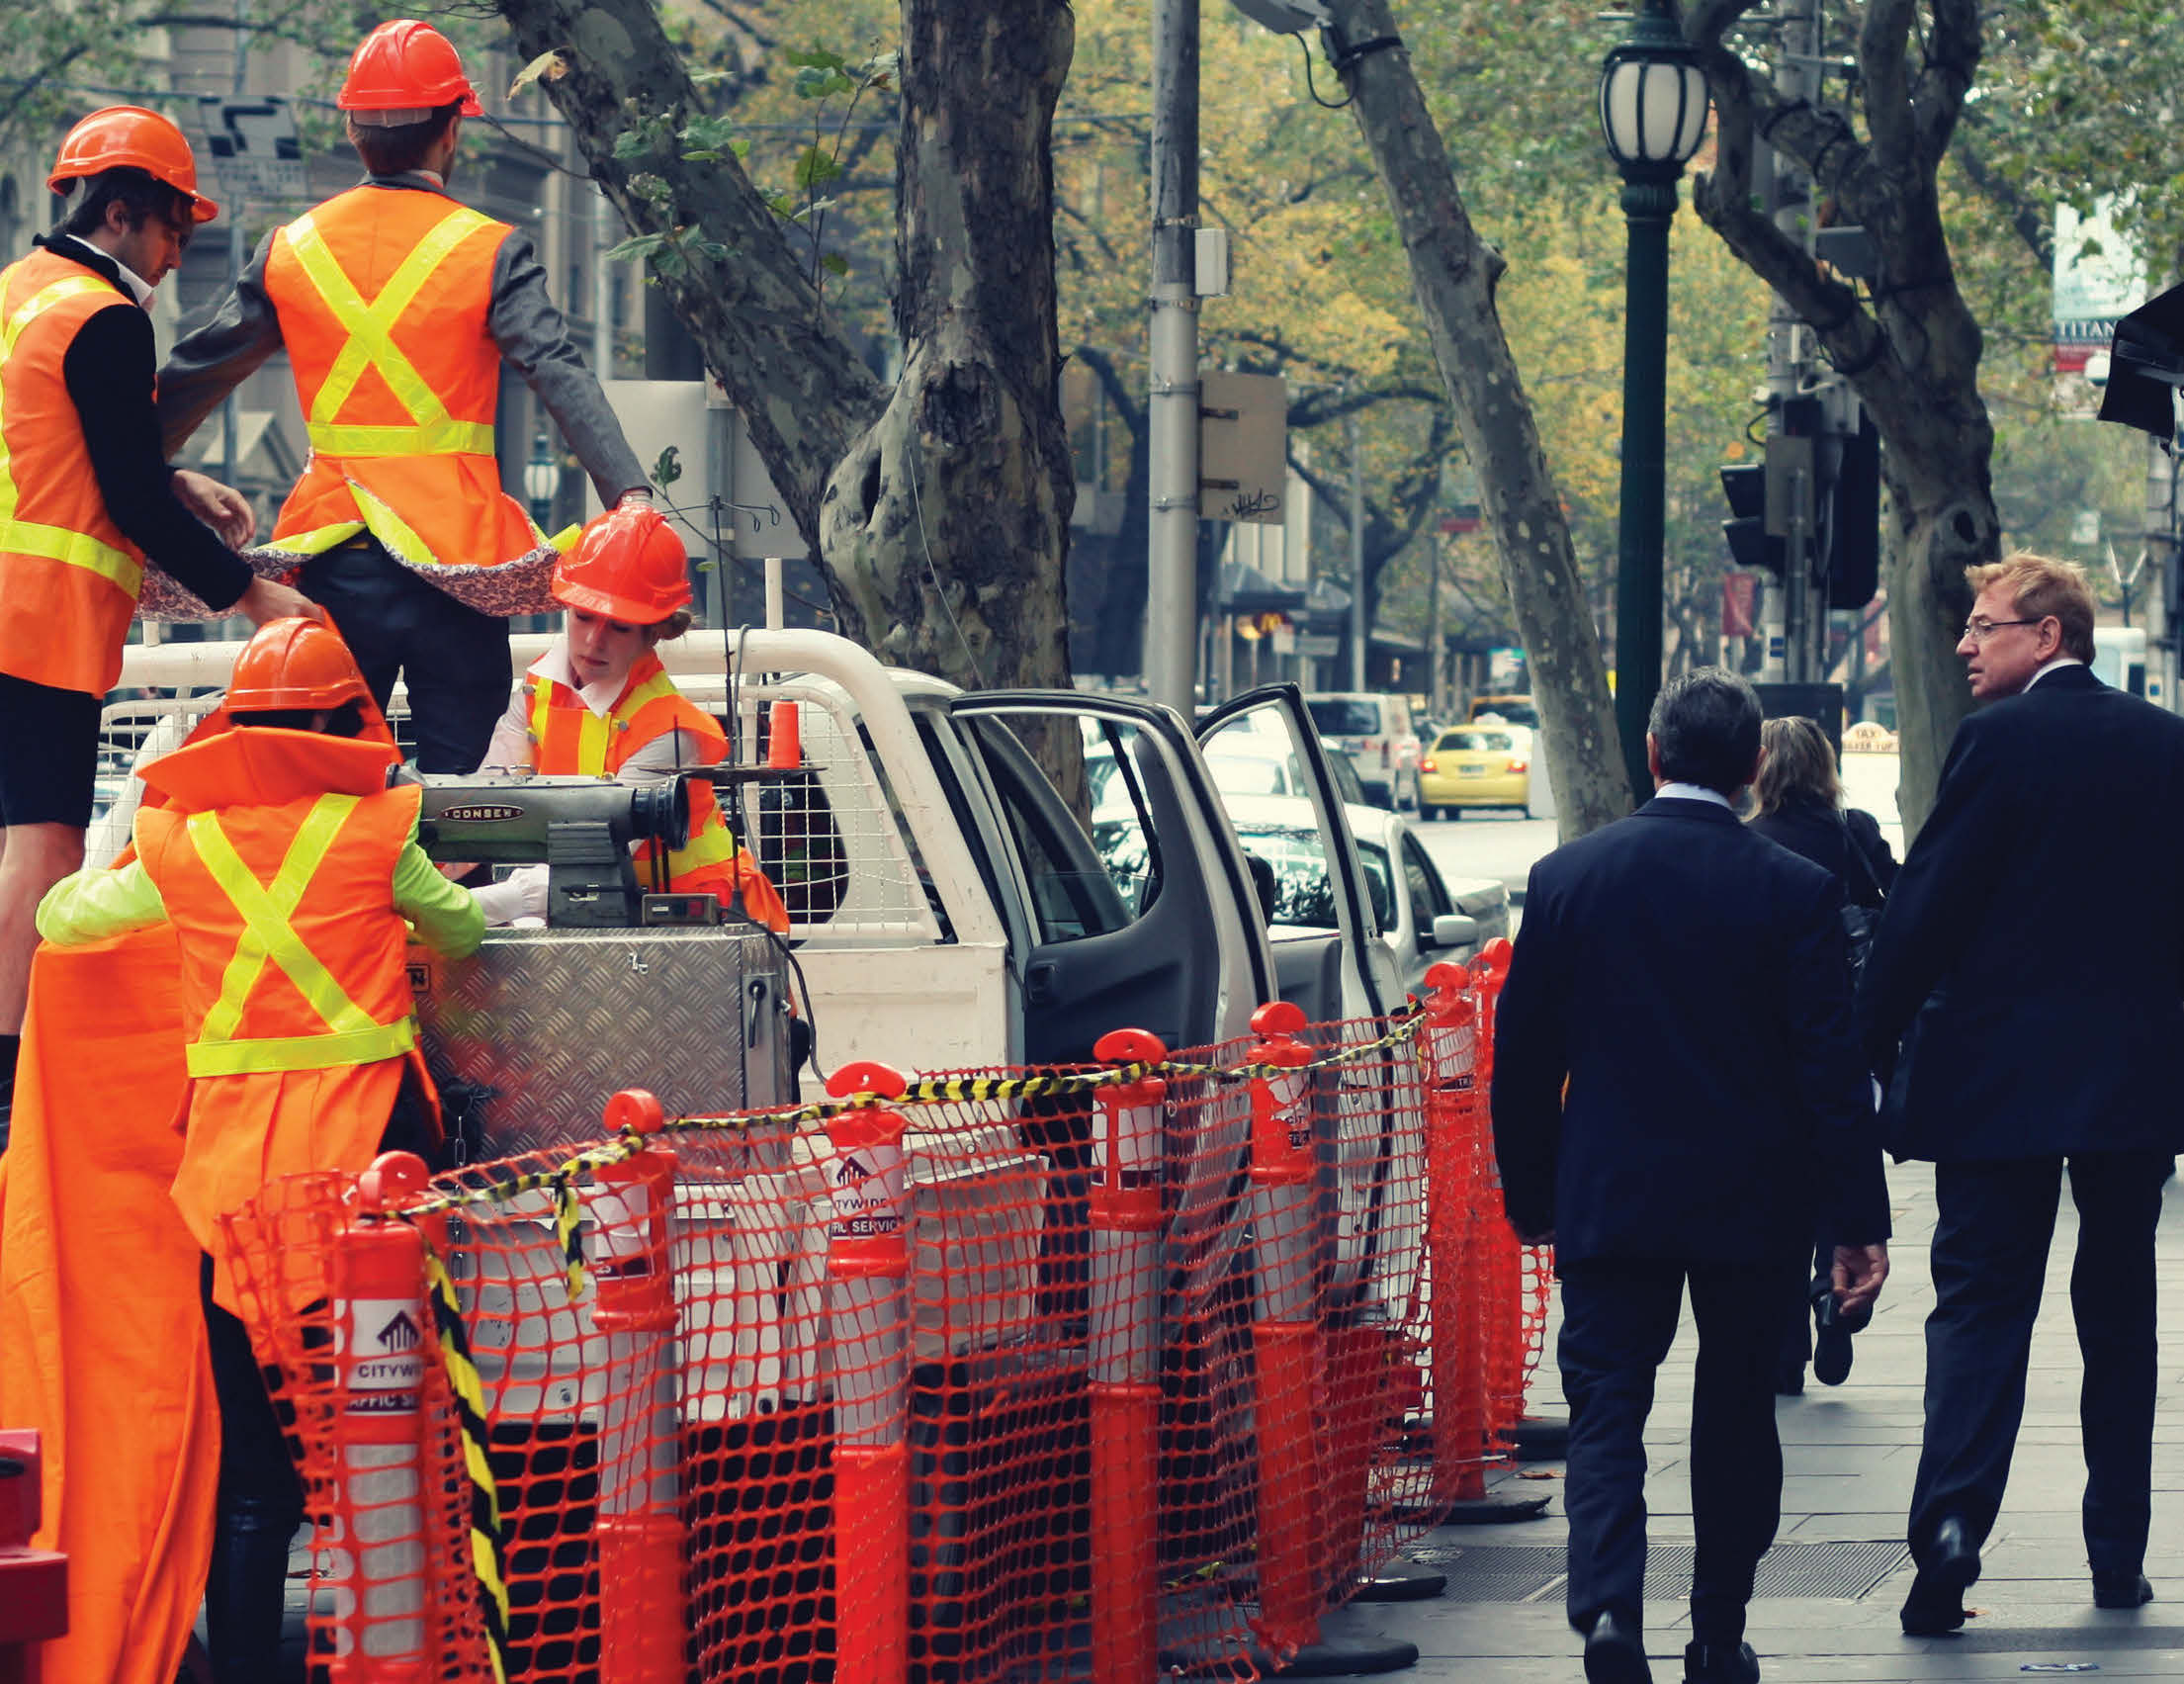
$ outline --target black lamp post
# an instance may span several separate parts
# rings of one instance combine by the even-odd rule
[[[523,470],[523,483],[533,521],[543,529],[552,516],[554,502],[560,491],[564,468],[553,452],[547,434],[542,430],[536,436],[533,451]]]
[[[1629,36],[1607,54],[1599,88],[1600,117],[1607,149],[1623,176],[1621,204],[1627,222],[1626,309],[1616,637],[1617,725],[1634,790],[1641,802],[1651,793],[1644,744],[1648,716],[1659,687],[1662,663],[1665,388],[1669,231],[1678,201],[1677,179],[1703,139],[1709,99],[1696,50],[1684,41],[1666,0],[1641,0]]]

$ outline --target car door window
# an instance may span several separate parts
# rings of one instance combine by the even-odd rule
[[[1402,849],[1406,892],[1409,897],[1414,925],[1420,931],[1431,932],[1435,919],[1455,910],[1436,867],[1415,836],[1405,835]]]
[[[1124,930],[1157,900],[1161,878],[1159,842],[1138,768],[1145,746],[1133,725],[1033,713],[968,719],[968,738],[979,750],[1022,868],[1040,943],[1067,942]],[[1062,782],[1077,784],[1078,798],[1067,800],[1043,762],[1074,738],[1077,766],[1062,765]]]
[[[1357,842],[1359,857],[1376,924],[1381,931],[1391,931],[1397,928],[1396,910],[1390,864],[1385,847],[1360,838]]]

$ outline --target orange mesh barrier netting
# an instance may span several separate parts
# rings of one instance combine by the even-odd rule
[[[898,1681],[1077,1675],[1141,1684],[1158,1669],[1248,1679],[1315,1638],[1319,1616],[1435,1520],[1496,1449],[1492,1343],[1507,1319],[1479,1299],[1475,1262],[1501,1219],[1474,1087],[1476,992],[1462,971],[1426,1014],[1307,1027],[1292,1007],[1263,1009],[1257,1038],[1176,1055],[1136,1030],[1106,1036],[1102,1067],[904,1079],[875,1064],[835,1072],[832,1104],[732,1117],[663,1119],[644,1096],[619,1096],[597,1146],[465,1168],[426,1183],[415,1160],[387,1159],[359,1184],[307,1177],[273,1188],[227,1226],[249,1317],[292,1412],[314,1508],[313,1650],[348,1656],[344,1679],[495,1676],[554,1684],[683,1684],[684,1679]]]

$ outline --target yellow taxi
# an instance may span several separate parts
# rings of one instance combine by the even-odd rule
[[[1441,731],[1420,766],[1421,817],[1459,816],[1465,808],[1509,808],[1529,813],[1532,750],[1531,731],[1524,726],[1486,720],[1453,727]]]

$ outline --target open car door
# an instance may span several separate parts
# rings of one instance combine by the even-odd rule
[[[1383,1016],[1400,1008],[1405,997],[1392,955],[1381,941],[1365,875],[1325,750],[1295,683],[1279,683],[1253,689],[1205,713],[1195,728],[1201,747],[1218,761],[1268,758],[1288,768],[1282,787],[1298,800],[1293,823],[1255,814],[1235,824],[1243,850],[1273,867],[1277,899],[1269,918],[1280,998],[1296,1001],[1311,1021]]]
[[[1098,1036],[1124,1025],[1151,1030],[1173,1048],[1198,1046],[1244,1032],[1252,1009],[1273,995],[1273,979],[1254,884],[1189,734],[1171,710],[1117,698],[1021,691],[982,693],[950,700],[952,775],[976,784],[997,823],[984,850],[1005,878],[996,896],[1008,910],[1010,952],[1021,959],[1022,1056],[1028,1064],[1090,1061]]]

